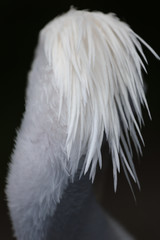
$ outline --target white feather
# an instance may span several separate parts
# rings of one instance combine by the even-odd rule
[[[66,147],[69,161],[71,166],[74,166],[76,160],[71,158],[71,151],[75,152],[74,145],[74,141],[80,147],[78,156],[86,154],[84,165],[84,173],[86,173],[92,164],[90,177],[93,179],[96,171],[96,164],[100,155],[99,153],[102,141],[102,137],[105,131],[112,156],[114,172],[115,188],[117,180],[116,173],[116,169],[120,171],[120,154],[124,162],[124,166],[128,169],[133,179],[137,179],[131,160],[132,156],[131,149],[124,140],[124,134],[129,141],[129,131],[137,150],[141,151],[137,133],[143,142],[140,131],[140,127],[137,122],[141,123],[143,119],[140,105],[144,103],[148,110],[147,102],[145,97],[142,77],[141,68],[146,69],[138,53],[147,61],[139,42],[143,43],[159,60],[158,56],[149,45],[136,34],[131,29],[126,23],[122,22],[113,14],[105,14],[98,12],[79,11],[72,9],[66,14],[57,18],[48,24],[41,32],[41,37],[45,44],[45,52],[49,65],[53,68],[55,85],[59,89],[60,95],[59,100],[60,104],[59,111],[62,115],[61,106],[64,98],[68,116],[67,123],[67,136]],[[130,161],[128,162],[120,148],[124,147],[126,153]],[[74,167],[73,175],[76,169]],[[134,108],[132,108],[131,102]]]

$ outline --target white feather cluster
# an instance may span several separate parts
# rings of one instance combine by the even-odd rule
[[[117,171],[120,172],[120,161],[124,169],[126,176],[128,177],[127,170],[137,184],[138,181],[132,159],[132,153],[130,139],[131,138],[137,151],[141,153],[141,147],[139,141],[139,137],[143,141],[140,131],[140,127],[143,120],[141,109],[141,104],[145,106],[149,112],[144,92],[144,87],[142,78],[141,67],[146,71],[143,61],[147,62],[141,46],[140,42],[144,44],[157,58],[159,58],[150,46],[134,33],[128,25],[120,20],[113,14],[105,14],[98,12],[79,11],[72,9],[68,13],[57,18],[52,21],[41,31],[40,38],[44,49],[44,53],[49,65],[53,72],[52,78],[53,84],[59,93],[59,111],[58,115],[59,120],[63,114],[62,108],[65,104],[67,115],[66,121],[67,131],[67,136],[65,149],[69,163],[69,171],[72,176],[76,172],[81,156],[86,155],[82,170],[82,173],[86,173],[90,169],[90,176],[93,180],[95,176],[97,161],[102,167],[101,152],[100,152],[104,131],[108,141],[113,163],[114,186],[116,190],[117,182]]]

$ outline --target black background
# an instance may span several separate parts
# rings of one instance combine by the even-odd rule
[[[159,24],[158,1],[146,1],[140,5],[141,2],[131,1],[126,2],[120,1],[74,1],[35,1],[31,2],[27,1],[10,1],[8,0],[0,2],[0,41],[1,75],[0,84],[1,109],[0,140],[0,217],[0,239],[5,240],[9,240],[13,239],[5,201],[4,188],[8,164],[13,145],[17,127],[19,126],[21,117],[24,110],[24,97],[27,78],[27,74],[31,64],[35,47],[37,43],[38,32],[46,23],[57,15],[67,11],[72,4],[79,9],[99,10],[105,12],[115,12],[122,20],[127,22],[132,28],[137,33],[149,43],[159,55],[159,41],[160,43]],[[160,129],[159,125],[160,117],[160,103],[159,98],[160,94],[159,75],[159,63],[148,51],[144,49],[146,55],[150,64],[147,66],[148,74],[143,76],[147,84],[147,97],[153,120],[150,122],[145,110],[144,115],[146,125],[142,130],[146,145],[143,151],[143,157],[138,161],[135,156],[136,167],[141,185],[141,192],[134,186],[137,202],[135,203],[123,174],[119,175],[118,189],[116,194],[114,194],[112,177],[110,172],[103,182],[103,199],[101,199],[103,206],[125,226],[136,238],[141,240],[160,239],[160,190],[159,186],[160,182],[160,148],[159,139]]]

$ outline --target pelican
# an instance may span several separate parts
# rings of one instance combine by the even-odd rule
[[[19,240],[91,240],[134,239],[114,220],[103,212],[96,200],[91,188],[96,174],[97,163],[102,169],[101,145],[105,134],[112,160],[114,187],[115,192],[117,187],[117,175],[122,167],[129,182],[130,177],[139,185],[138,179],[132,159],[132,150],[131,146],[133,141],[137,153],[141,153],[141,144],[143,140],[140,129],[143,122],[141,106],[145,107],[150,115],[144,91],[144,85],[142,77],[142,69],[146,71],[145,64],[147,60],[142,49],[142,44],[148,48],[155,57],[160,58],[151,47],[125,23],[118,19],[114,13],[91,12],[86,10],[77,10],[72,8],[66,13],[57,17],[46,25],[40,32],[34,60],[28,76],[28,84],[26,92],[25,110],[20,128],[17,135],[7,178],[6,195],[15,237]]]

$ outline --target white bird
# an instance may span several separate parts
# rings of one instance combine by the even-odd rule
[[[25,111],[20,129],[19,129],[7,179],[6,193],[15,236],[19,240],[47,240],[52,239],[56,240],[123,239],[133,239],[113,220],[105,215],[95,200],[91,189],[92,185],[90,179],[94,181],[97,163],[102,167],[101,148],[104,132],[108,142],[113,164],[114,187],[116,191],[117,183],[117,171],[120,172],[120,166],[122,166],[128,179],[128,173],[138,185],[138,180],[132,159],[132,153],[130,139],[132,140],[137,151],[141,153],[139,139],[143,140],[140,131],[140,127],[143,120],[141,109],[141,104],[145,106],[150,114],[145,96],[141,68],[146,71],[143,61],[147,62],[140,43],[144,44],[159,60],[159,58],[152,48],[143,40],[125,23],[121,21],[113,14],[104,14],[100,12],[79,11],[72,9],[65,14],[54,19],[41,30],[35,56],[29,76],[26,96]]]

